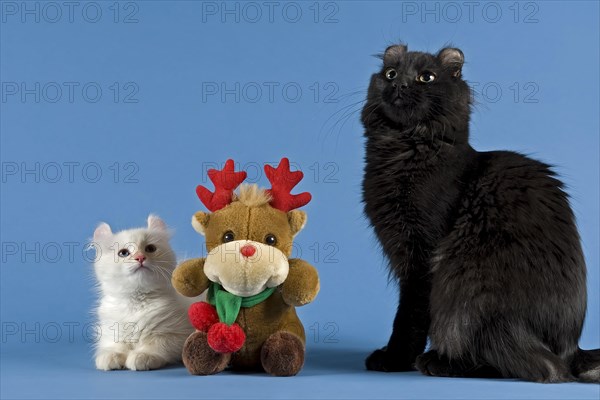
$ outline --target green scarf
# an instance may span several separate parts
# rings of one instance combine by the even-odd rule
[[[212,282],[207,295],[207,301],[212,305],[216,307],[220,322],[225,323],[230,326],[234,323],[240,311],[241,307],[251,307],[265,301],[275,290],[275,288],[268,288],[258,294],[248,297],[244,297],[238,296],[227,291],[218,283]]]

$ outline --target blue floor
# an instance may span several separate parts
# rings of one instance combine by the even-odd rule
[[[94,369],[89,348],[79,345],[51,345],[15,346],[2,349],[0,395],[1,399],[89,399],[156,399],[171,398],[260,399],[271,398],[390,399],[394,398],[413,399],[600,399],[600,385],[584,384],[555,384],[549,385],[503,380],[436,378],[423,376],[416,372],[385,374],[365,371],[363,367],[363,359],[371,347],[346,346],[339,343],[309,347],[305,368],[298,376],[289,378],[275,378],[262,374],[239,374],[227,372],[215,376],[205,377],[190,376],[183,365],[162,370],[146,372],[117,371],[101,372]]]

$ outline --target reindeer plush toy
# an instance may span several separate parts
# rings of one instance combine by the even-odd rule
[[[214,193],[202,186],[196,187],[199,198],[212,213],[198,212],[192,217],[192,226],[206,238],[207,257],[188,260],[177,267],[172,278],[173,285],[182,295],[194,297],[208,289],[207,302],[194,303],[189,310],[189,317],[197,331],[188,337],[183,350],[183,361],[188,370],[195,375],[215,374],[229,366],[233,369],[262,369],[274,376],[293,376],[303,367],[305,351],[305,335],[303,326],[294,308],[312,302],[319,290],[319,279],[315,268],[303,260],[291,258],[293,238],[305,225],[306,213],[295,209],[308,203],[311,198],[310,193],[291,195],[291,190],[303,177],[302,171],[289,171],[289,161],[284,157],[277,168],[265,165],[265,173],[272,186],[268,191],[255,185],[242,185],[236,195],[234,191],[246,177],[246,172],[234,172],[234,160],[228,160],[223,170],[208,170],[208,176],[215,186]]]

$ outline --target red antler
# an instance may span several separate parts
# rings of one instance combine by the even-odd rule
[[[277,168],[265,164],[265,173],[272,187],[268,191],[272,199],[270,203],[272,207],[285,212],[304,206],[311,200],[311,193],[305,192],[295,195],[291,194],[291,190],[302,180],[304,174],[300,171],[291,172],[288,158],[282,158]]]
[[[246,171],[234,172],[234,161],[228,158],[222,170],[210,169],[208,172],[208,176],[213,183],[215,187],[214,193],[209,190],[205,187],[201,185],[197,186],[196,191],[199,198],[206,207],[212,212],[216,211],[223,208],[232,202],[233,191],[244,181],[247,175]]]

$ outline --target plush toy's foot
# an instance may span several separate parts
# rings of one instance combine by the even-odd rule
[[[184,365],[192,375],[208,375],[215,374],[224,370],[229,364],[231,357],[231,353],[216,353],[209,345],[207,339],[207,333],[203,332],[195,332],[189,336],[184,345],[182,356]]]
[[[301,339],[297,336],[289,332],[281,331],[273,334],[265,341],[261,351],[261,362],[263,367],[266,372],[274,376],[292,376],[297,374],[301,369],[304,363],[305,347]]]

